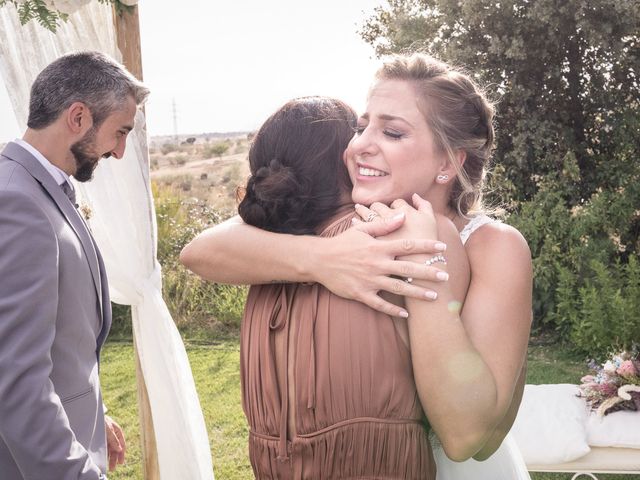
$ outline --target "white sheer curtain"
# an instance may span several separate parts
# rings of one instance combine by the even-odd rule
[[[136,120],[136,128],[129,136],[124,159],[107,159],[100,162],[93,182],[77,185],[81,202],[91,209],[90,227],[105,259],[112,300],[117,303],[132,305],[133,325],[141,367],[147,388],[156,437],[160,475],[163,480],[197,480],[214,479],[207,432],[184,345],[161,295],[161,272],[156,257],[156,223],[148,175],[148,154],[144,115],[139,111]],[[72,13],[55,35],[33,22],[21,26],[15,8],[10,4],[0,9],[0,70],[9,93],[19,127],[26,127],[30,86],[41,69],[64,53],[81,50],[99,50],[121,60],[116,44],[111,7],[93,0]]]

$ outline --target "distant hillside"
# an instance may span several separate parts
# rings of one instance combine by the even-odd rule
[[[191,137],[196,139],[195,143],[207,143],[213,141],[213,142],[226,139],[246,138],[252,134],[252,132],[242,131],[236,131],[232,132],[210,132],[194,134],[179,134],[176,140],[176,136],[170,135],[150,136],[149,148],[158,148],[167,143],[174,144],[181,144]]]

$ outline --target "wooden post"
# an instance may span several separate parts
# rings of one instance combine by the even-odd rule
[[[160,480],[157,445],[148,394],[140,362],[134,335],[134,348],[136,363],[136,371],[141,444],[143,465],[143,475],[145,480]],[[118,47],[122,55],[122,63],[139,80],[143,80],[138,8],[135,6],[119,14],[113,5],[113,16]],[[132,316],[137,314],[135,305],[132,309]],[[144,132],[146,136],[146,126]]]
[[[136,365],[137,392],[139,415],[141,449],[143,465],[143,478],[146,480],[160,480],[160,475],[157,448],[153,423],[146,384],[142,372],[136,342],[134,336],[134,349]]]
[[[139,23],[138,7],[134,6],[120,14],[117,13],[115,5],[113,8],[113,15],[115,26],[118,47],[122,53],[123,59],[123,63],[132,74],[141,81],[143,80]]]

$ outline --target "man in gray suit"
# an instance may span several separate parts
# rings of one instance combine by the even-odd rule
[[[83,52],[64,56],[53,62],[40,73],[32,86],[27,129],[22,139],[8,144],[0,156],[0,479],[6,480],[31,479],[35,480],[106,479],[107,457],[112,468],[124,458],[124,439],[120,427],[104,415],[98,372],[99,353],[112,321],[107,282],[102,259],[90,232],[76,208],[73,187],[69,181],[70,176],[81,182],[89,180],[102,157],[122,158],[128,133],[133,129],[136,110],[146,99],[149,91],[118,63],[98,52]]]

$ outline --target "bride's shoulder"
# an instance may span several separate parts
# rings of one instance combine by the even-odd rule
[[[512,262],[530,262],[531,254],[526,240],[522,234],[514,227],[502,222],[496,221],[490,221],[475,230],[470,236],[466,245],[467,254],[472,262],[491,263],[498,262],[501,264]]]

